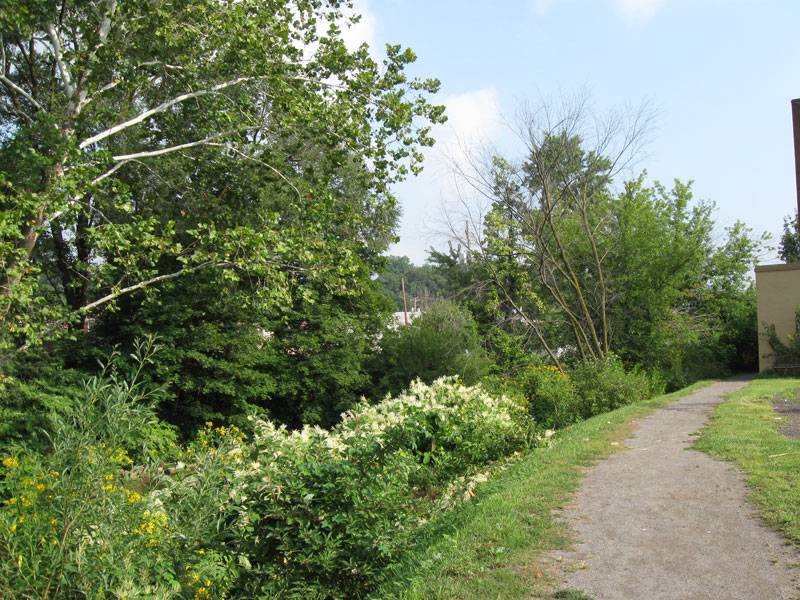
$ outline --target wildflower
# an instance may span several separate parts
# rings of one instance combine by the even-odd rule
[[[2,460],[2,465],[9,469],[16,469],[19,465],[19,461],[18,457],[9,457]]]

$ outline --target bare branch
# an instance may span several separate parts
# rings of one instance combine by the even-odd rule
[[[21,95],[33,105],[37,110],[41,111],[46,112],[42,105],[38,102],[27,92],[12,81],[2,74],[0,74],[0,82],[4,83],[8,87]]]
[[[122,167],[132,161],[129,160],[122,160],[115,165],[110,169],[104,173],[93,180],[90,185],[94,185],[102,181],[113,174],[115,172]]]
[[[97,52],[106,42],[111,29],[113,15],[116,10],[117,0],[107,0],[105,13],[103,15],[102,20],[98,29],[98,42],[92,51],[86,63],[87,65],[80,77],[78,81],[78,89],[77,100],[72,108],[71,113],[73,118],[77,116],[87,101],[87,92],[83,87],[86,80],[91,74],[91,63],[96,58]]]

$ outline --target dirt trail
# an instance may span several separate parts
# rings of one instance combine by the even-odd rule
[[[581,590],[596,600],[686,600],[737,599],[780,600],[800,598],[800,554],[778,534],[760,525],[752,507],[744,501],[748,493],[743,476],[726,463],[714,460],[702,452],[685,450],[696,440],[690,435],[703,427],[713,406],[726,394],[746,385],[746,381],[728,381],[711,385],[639,421],[631,438],[622,443],[627,449],[588,469],[576,498],[565,508],[563,516],[575,530],[577,543],[569,550],[549,557],[564,577],[559,589]]]

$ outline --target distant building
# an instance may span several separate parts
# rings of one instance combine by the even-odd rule
[[[776,355],[769,343],[767,332],[769,326],[774,325],[779,339],[786,342],[788,335],[795,336],[796,324],[796,313],[800,300],[800,263],[755,266],[757,295],[757,305],[759,368],[760,373],[774,368]]]
[[[403,311],[393,313],[393,320],[390,323],[390,328],[395,329],[405,325],[405,319]],[[418,310],[412,311],[407,312],[408,323],[410,324],[411,322],[422,314],[422,311]]]

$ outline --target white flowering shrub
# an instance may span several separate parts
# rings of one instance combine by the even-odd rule
[[[396,560],[409,541],[410,531],[431,511],[437,493],[444,490],[455,499],[449,484],[458,477],[469,491],[483,478],[470,476],[478,467],[522,447],[528,438],[530,421],[523,408],[504,397],[494,398],[476,387],[464,387],[452,379],[441,379],[428,386],[416,381],[407,392],[373,406],[363,403],[343,415],[341,423],[329,432],[312,426],[293,433],[267,422],[258,422],[238,521],[235,548],[246,555],[250,566],[236,587],[244,597],[283,598],[359,598],[379,580],[382,569]]]
[[[105,372],[87,384],[87,406],[94,407],[72,421],[60,421],[49,434],[51,449],[41,454],[21,448],[0,453],[0,597],[31,598],[291,599],[354,599],[366,596],[407,548],[413,531],[432,513],[471,496],[476,485],[485,480],[486,464],[526,445],[532,420],[518,404],[446,378],[427,386],[417,382],[405,393],[372,406],[364,402],[343,416],[341,423],[330,432],[313,426],[294,432],[265,421],[255,421],[253,439],[247,440],[238,429],[207,423],[194,443],[186,447],[172,446],[165,455],[130,446],[130,432],[156,419],[141,382],[118,380],[113,373]],[[142,354],[143,364],[155,350],[151,345]]]

